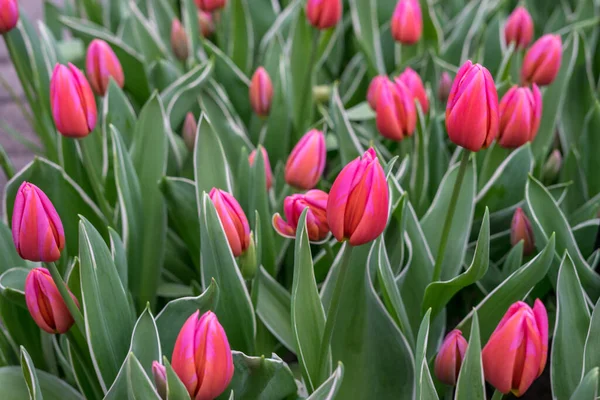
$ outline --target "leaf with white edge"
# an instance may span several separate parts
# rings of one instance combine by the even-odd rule
[[[338,140],[342,164],[346,164],[364,153],[364,148],[360,142],[348,117],[348,113],[344,108],[344,106],[340,97],[337,84],[336,86],[335,84],[331,98],[330,112],[334,123],[333,128],[337,136]]]
[[[15,268],[12,268],[4,272],[0,277],[0,293],[8,300],[22,307],[26,307],[25,298],[25,281],[30,269],[26,268],[19,267]]]
[[[431,309],[428,309],[425,314],[418,333],[415,356],[416,371],[415,380],[416,395],[415,399],[420,400],[431,399],[438,399],[434,384],[431,375],[427,361],[427,347],[430,323]]]
[[[46,372],[37,369],[36,372],[41,393],[44,397],[44,400],[84,400],[83,396],[64,381]],[[2,400],[21,400],[29,398],[29,393],[21,367],[17,366],[0,367],[0,386],[2,389]]]
[[[161,345],[156,322],[148,305],[140,316],[135,324],[131,340],[130,352],[134,354],[138,360],[148,376],[152,376],[152,362],[162,360]]]
[[[310,395],[306,400],[334,400],[339,390],[341,383],[343,382],[344,370],[343,364],[340,362],[337,367],[329,378]]]
[[[370,75],[382,74],[386,73],[380,39],[379,25],[377,15],[377,0],[351,0],[349,3],[353,28],[357,39],[364,54],[368,62],[370,71]]]
[[[24,378],[29,392],[29,398],[32,400],[42,400],[43,398],[39,384],[35,367],[26,349],[22,345],[20,348],[20,360]]]
[[[584,373],[589,372],[593,367],[600,366],[600,299],[596,304],[593,311],[589,328],[585,344],[584,359]]]
[[[104,400],[137,400],[135,399],[161,400],[150,378],[144,371],[144,369],[133,353],[129,353],[122,365],[114,382],[105,396]]]
[[[198,18],[198,8],[193,0],[181,0],[181,8],[182,20],[188,40],[189,54],[189,60],[195,60],[201,47],[202,35],[199,34],[200,30]]]
[[[455,400],[486,400],[485,385],[481,355],[481,344],[479,330],[479,325],[476,310],[473,310],[472,325],[468,345],[458,378],[455,395]]]
[[[137,118],[134,110],[126,95],[113,79],[109,80],[107,93],[103,102],[102,107],[103,124],[102,126],[104,139],[110,137],[109,128],[111,124],[121,133],[121,137],[128,149],[132,142]]]
[[[598,387],[600,371],[600,367],[593,367],[584,377],[575,390],[569,400],[593,400],[597,399],[598,393]]]
[[[231,0],[228,5],[229,6],[230,28],[229,39],[227,43],[228,54],[234,63],[245,73],[250,74],[253,63],[254,49],[254,30],[252,24],[252,18],[249,10],[250,5],[248,0]]]
[[[163,365],[165,366],[167,377],[167,399],[172,400],[189,400],[189,394],[186,387],[177,375],[168,361],[165,355],[163,358]]]
[[[123,243],[120,237],[117,232],[113,229],[109,227],[110,243],[111,254],[114,262],[122,284],[124,288],[128,288],[128,271],[127,256],[125,248]]]
[[[2,221],[0,221],[0,254],[2,254],[2,260],[0,260],[0,274],[12,268],[29,266],[30,263],[19,256],[15,248],[10,228]]]

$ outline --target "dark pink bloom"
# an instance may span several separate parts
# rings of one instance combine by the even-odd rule
[[[341,0],[307,0],[306,12],[307,18],[311,25],[318,29],[322,30],[330,28],[336,25],[341,18],[342,12],[342,5]]]
[[[17,25],[19,18],[19,8],[17,0],[0,0],[0,34],[6,33],[13,29]]]
[[[324,240],[329,235],[329,229],[327,219],[327,208],[328,196],[325,192],[318,190],[311,190],[304,194],[295,194],[287,197],[284,201],[284,211],[286,222],[278,213],[273,216],[272,224],[275,230],[284,237],[295,238],[298,222],[304,209],[308,208],[306,222],[309,240],[315,242]]]
[[[199,9],[198,12],[198,23],[201,33],[203,37],[208,37],[214,33],[215,26],[212,14]]]
[[[303,136],[293,149],[287,161],[285,168],[285,179],[288,184],[299,189],[306,190],[314,188],[320,179],[325,168],[326,160],[326,146],[324,133],[314,128]]]
[[[522,240],[524,241],[523,254],[526,256],[532,253],[535,248],[534,236],[530,221],[526,215],[520,207],[518,207],[515,212],[512,220],[510,236],[512,246],[514,246]]]
[[[97,95],[104,96],[108,88],[109,80],[111,78],[116,82],[118,86],[122,88],[124,84],[124,74],[119,60],[112,49],[105,41],[98,39],[94,39],[90,44],[87,51],[86,60],[86,72],[92,88]]]
[[[514,42],[517,48],[525,49],[531,41],[533,36],[533,21],[529,13],[525,8],[520,6],[513,11],[509,17],[504,28],[505,42],[509,44]]]
[[[220,9],[225,7],[226,3],[226,0],[195,0],[195,3],[198,8],[203,11],[208,12],[212,12]]]
[[[250,104],[257,115],[264,117],[268,115],[270,110],[273,94],[273,86],[270,77],[265,69],[262,66],[257,69],[252,77],[249,89]]]
[[[372,109],[375,110],[377,109],[377,104],[380,94],[381,87],[385,85],[389,80],[387,76],[383,75],[379,75],[374,77],[371,82],[368,89],[367,96],[367,100]]]
[[[230,194],[214,187],[209,194],[210,199],[212,200],[224,229],[226,235],[233,254],[237,257],[244,253],[250,244],[250,229],[248,221],[244,212],[235,198]]]
[[[409,67],[408,67],[395,79],[402,81],[406,86],[412,94],[413,98],[419,102],[424,114],[427,114],[429,109],[429,103],[426,91],[420,76],[419,77],[418,73]]]
[[[521,87],[513,86],[503,97],[499,105],[499,112],[500,116],[498,142],[502,147],[511,148],[516,148],[534,139],[539,127],[542,110],[542,101],[541,94],[536,84],[533,84],[533,90],[526,87]]]
[[[385,137],[399,142],[408,136],[412,136],[416,127],[416,123],[417,117],[415,103],[412,95],[410,91],[402,81],[397,80],[395,83],[389,82],[382,84],[379,93],[379,98],[377,102],[376,119],[376,126],[380,133]]]
[[[535,83],[540,86],[550,85],[556,77],[560,69],[562,56],[562,43],[560,35],[546,34],[537,40],[526,53],[521,72],[521,78],[524,83]]]
[[[435,360],[435,366],[434,371],[438,380],[448,385],[455,385],[457,381],[460,370],[467,348],[468,344],[461,331],[457,329],[455,329],[446,336],[438,353]]]
[[[269,160],[267,151],[264,147],[260,147],[263,157],[264,164],[267,189],[268,191],[272,186],[272,172]],[[249,163],[251,167],[254,163],[254,162],[256,155],[256,149],[250,153],[249,158]]]
[[[391,22],[391,32],[395,41],[405,45],[411,45],[417,43],[421,38],[423,27],[422,15],[420,5],[418,0],[399,0],[393,14]]]

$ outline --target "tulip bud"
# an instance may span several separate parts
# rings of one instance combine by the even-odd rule
[[[533,36],[533,21],[529,13],[525,8],[520,6],[518,7],[512,12],[507,21],[504,30],[505,40],[507,44],[513,43],[514,42],[517,48],[525,49],[530,42]]]
[[[558,73],[561,65],[562,51],[562,41],[559,35],[546,34],[540,38],[530,47],[525,56],[521,72],[521,78],[524,83],[535,83],[541,86],[552,84]]]
[[[499,105],[499,114],[500,116],[498,142],[502,147],[509,148],[516,148],[528,142],[533,141],[539,127],[542,110],[542,100],[540,92],[537,85],[533,84],[533,91],[526,87],[521,87],[513,86],[503,97]]]
[[[290,238],[295,238],[298,222],[304,209],[308,208],[306,219],[307,229],[309,240],[315,242],[319,242],[327,238],[329,231],[327,216],[327,207],[328,197],[327,193],[317,189],[311,190],[304,194],[296,194],[286,197],[284,201],[284,212],[287,222],[278,213],[273,216],[272,223],[275,230],[282,236]]]
[[[314,188],[320,179],[324,170],[326,161],[326,146],[324,133],[314,128],[303,136],[293,149],[287,161],[285,168],[285,179],[288,184],[296,188],[303,190],[308,190]]]
[[[341,18],[342,10],[342,5],[341,0],[307,0],[306,12],[307,18],[311,25],[318,29],[323,30],[330,28],[336,25]]]
[[[214,187],[208,195],[213,202],[226,235],[231,249],[234,256],[237,257],[244,253],[250,244],[250,229],[248,221],[244,212],[235,198],[230,194]]]
[[[422,81],[419,75],[414,70],[409,67],[407,67],[404,72],[395,79],[403,82],[409,90],[412,95],[413,99],[418,101],[420,104],[424,114],[427,114],[429,107],[429,103],[425,89]]]
[[[446,102],[448,98],[452,85],[452,80],[448,72],[444,71],[441,75],[438,88],[438,99],[442,102]]]
[[[81,71],[69,62],[68,66],[57,64],[54,69],[51,79],[50,86],[51,106],[53,117],[57,130],[66,137],[81,138],[86,136],[94,130],[97,119],[97,115],[96,102],[92,91],[88,82]]]
[[[75,322],[65,303],[48,270],[44,268],[33,268],[28,274],[25,281],[25,298],[27,307],[32,317],[38,326],[45,331],[51,334],[57,333],[62,334],[66,333]],[[69,292],[75,303],[79,307],[78,301],[73,294]]]
[[[456,384],[460,370],[467,348],[468,344],[461,331],[457,329],[455,329],[446,336],[436,357],[435,362],[435,374],[438,380],[445,384],[453,386]]]
[[[18,5],[17,0],[0,0],[0,34],[6,33],[13,29],[17,25],[19,18],[19,9]]]
[[[550,155],[545,163],[542,168],[542,179],[544,183],[553,183],[556,179],[560,171],[562,164],[562,156],[559,150],[555,149]]]
[[[255,72],[250,83],[249,91],[250,103],[255,113],[261,117],[264,117],[268,115],[270,110],[273,94],[273,88],[271,80],[267,72],[263,67],[259,67]]]
[[[373,148],[369,148],[363,155],[352,161],[343,168],[334,182],[330,191],[327,206],[327,217],[329,228],[338,241],[349,240],[350,245],[357,246],[370,242],[379,236],[384,230],[387,225],[389,201],[388,186],[384,172]]]
[[[203,11],[207,12],[211,12],[224,8],[226,4],[226,0],[195,0],[195,3],[198,8]]]
[[[456,144],[472,151],[478,151],[482,148],[488,147],[497,135],[499,120],[497,91],[492,77],[488,70],[479,64],[473,64],[469,59],[459,70],[455,78],[449,95],[446,112],[446,126],[450,140]]]
[[[200,312],[196,311],[184,324],[175,342],[172,358],[172,368],[186,387],[191,398],[197,400],[211,400],[222,394],[228,386],[232,378],[234,370],[232,355],[227,337],[215,314],[209,310],[199,318]]]
[[[395,41],[405,45],[412,45],[418,42],[421,37],[423,28],[422,16],[420,4],[417,0],[399,0],[393,14],[390,26],[392,35]]]
[[[210,36],[214,33],[215,27],[212,15],[211,13],[202,10],[198,10],[198,23],[200,30],[202,36],[206,38]]]
[[[18,189],[14,204],[12,219],[12,235],[17,253],[24,259],[32,261],[53,262],[59,259],[65,244],[63,225],[57,212],[52,203],[41,189],[28,182],[23,182]]]
[[[124,87],[124,74],[119,60],[109,45],[105,41],[98,39],[94,39],[90,44],[87,51],[86,60],[86,72],[92,88],[97,95],[104,96],[108,88],[109,80],[112,77],[119,87]]]
[[[188,112],[185,119],[183,127],[182,136],[185,144],[189,151],[194,151],[197,129],[197,124],[196,119],[193,113]]]
[[[238,262],[239,267],[243,277],[247,280],[251,280],[255,277],[257,268],[258,268],[257,261],[256,246],[253,233],[251,233],[250,236],[249,245],[246,251],[239,257]]]
[[[377,103],[376,118],[376,126],[380,133],[385,137],[399,142],[408,136],[412,136],[416,127],[416,107],[412,95],[409,90],[403,82],[397,80],[395,83],[389,82],[382,84],[379,93],[379,99]]]
[[[184,28],[176,17],[172,22],[171,33],[171,44],[173,52],[175,56],[178,60],[183,61],[187,60],[189,53],[189,47],[187,34]]]
[[[381,88],[383,86],[389,82],[388,76],[383,75],[379,75],[373,78],[369,86],[367,94],[367,100],[372,109],[376,110]]]
[[[272,172],[267,152],[265,148],[264,147],[260,147],[261,151],[262,151],[263,159],[265,170],[265,174],[266,180],[267,190],[270,190],[272,186]],[[254,163],[254,162],[256,155],[256,149],[250,153],[249,158],[249,163],[251,167]]]
[[[520,207],[518,207],[515,212],[512,219],[510,237],[512,246],[514,246],[522,240],[524,241],[523,251],[523,255],[527,256],[531,254],[535,248],[534,243],[534,237],[530,221],[529,220],[526,215]]]
[[[166,368],[161,364],[157,361],[153,361],[152,366],[152,372],[156,388],[159,395],[163,400],[167,400],[167,381]]]
[[[482,352],[482,359],[485,379],[499,391],[506,394],[512,391],[515,396],[519,397],[524,394],[536,378],[541,375],[545,367],[547,356],[548,334],[548,318],[546,310],[542,302],[537,298],[533,309],[525,303],[520,301],[513,304],[508,310],[489,339]]]

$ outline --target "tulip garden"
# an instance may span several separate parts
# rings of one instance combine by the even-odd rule
[[[44,1],[44,19],[32,21],[15,0],[0,0],[0,31],[17,74],[25,95],[18,104],[37,137],[35,158],[19,171],[0,146],[0,165],[9,182],[3,187],[0,229],[0,400],[138,399],[171,400],[245,399],[249,400],[524,399],[597,400],[600,381],[600,2],[595,0],[87,0]]]

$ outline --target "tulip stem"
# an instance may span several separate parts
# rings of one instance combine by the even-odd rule
[[[342,293],[345,282],[353,248],[351,245],[347,244],[343,250],[342,258],[338,268],[339,272],[335,283],[334,289],[329,307],[326,314],[326,321],[320,346],[319,359],[319,376],[323,377],[323,381],[329,375],[327,369],[326,371],[330,345],[337,316]]]
[[[319,38],[320,40],[320,31],[313,34],[310,51],[308,66],[306,70],[305,83],[306,86],[302,92],[300,105],[301,109],[301,115],[300,122],[308,119],[305,113],[308,110],[305,110],[305,103],[308,99],[312,98],[312,93],[313,89],[312,84],[312,77],[314,68],[314,64],[316,60]],[[302,134],[305,132],[298,132],[298,134]]]
[[[9,180],[14,176],[15,172],[14,167],[11,162],[3,147],[0,144],[0,165],[7,179]]]
[[[62,278],[60,273],[54,262],[46,263],[53,279],[63,299],[77,326],[82,333],[85,332],[85,326],[83,317],[78,307],[73,299],[70,294],[69,290],[66,285]]]
[[[446,247],[454,215],[457,202],[464,177],[467,167],[471,151],[464,148],[456,180],[454,186],[446,216],[442,231],[442,234],[440,244],[438,249],[433,274],[432,281],[435,282],[440,280],[442,271],[442,265]]]
[[[501,392],[497,390],[495,390],[493,395],[492,400],[502,400],[504,396],[505,395]]]

